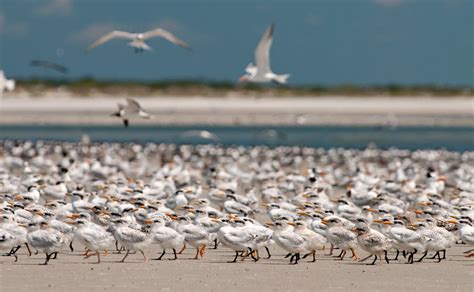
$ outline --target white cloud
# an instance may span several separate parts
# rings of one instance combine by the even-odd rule
[[[40,15],[47,16],[54,15],[65,16],[70,14],[72,10],[73,5],[73,1],[71,0],[50,0],[49,2],[43,1],[40,2],[44,3],[40,6],[37,6],[35,12]]]
[[[393,7],[401,5],[406,0],[373,0],[374,3],[382,6],[389,7]]]
[[[73,33],[69,38],[70,41],[75,42],[81,43],[90,42],[109,32],[117,29],[118,27],[116,24],[112,23],[94,23],[86,27],[77,32]]]

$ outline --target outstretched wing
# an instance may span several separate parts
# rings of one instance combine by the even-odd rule
[[[140,104],[136,101],[130,98],[128,98],[126,99],[127,105],[127,112],[132,113],[140,112],[141,108]]]
[[[145,40],[150,38],[157,37],[161,37],[177,45],[187,49],[190,49],[189,45],[185,42],[176,37],[175,35],[161,28],[157,28],[143,33],[143,36]]]
[[[259,42],[255,51],[255,59],[256,65],[259,71],[266,73],[271,71],[270,66],[270,60],[269,56],[273,38],[274,24],[271,24],[264,33],[261,38]]]
[[[132,40],[135,39],[135,34],[127,32],[121,31],[113,31],[103,36],[97,40],[85,50],[89,51],[101,45],[110,40],[115,38],[130,39]]]

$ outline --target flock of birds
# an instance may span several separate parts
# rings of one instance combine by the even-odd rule
[[[271,24],[266,30],[262,36],[255,50],[255,66],[252,62],[245,67],[246,74],[239,78],[239,82],[244,82],[265,83],[274,82],[280,84],[286,84],[289,74],[274,74],[270,66],[270,50],[273,40],[274,24]],[[177,37],[172,33],[160,27],[141,33],[133,33],[115,30],[104,35],[90,45],[85,51],[88,52],[95,48],[115,39],[123,39],[132,40],[127,44],[135,49],[136,53],[153,50],[145,41],[158,37],[189,50],[191,49],[189,45]],[[69,69],[59,64],[45,60],[32,60],[29,66],[36,67],[40,67],[66,74]],[[0,71],[0,99],[5,91],[10,91],[14,90],[15,86],[14,80],[6,79],[3,71]]]
[[[46,265],[59,256],[66,256],[79,247],[84,248],[84,258],[96,257],[98,262],[111,251],[122,254],[120,262],[124,262],[130,254],[136,253],[148,261],[147,253],[158,254],[161,261],[168,251],[176,261],[185,248],[194,248],[196,260],[204,257],[208,248],[227,249],[230,262],[247,259],[255,261],[271,257],[277,245],[293,265],[306,258],[316,262],[316,254],[325,250],[342,261],[348,252],[353,260],[359,260],[360,251],[366,255],[362,262],[373,256],[371,264],[394,261],[403,261],[410,264],[431,258],[441,262],[454,244],[466,246],[466,257],[473,257],[474,231],[474,153],[425,150],[411,151],[394,149],[382,150],[321,149],[297,147],[227,147],[215,145],[183,146],[165,144],[71,143],[2,141],[0,145],[0,249],[18,260],[18,249],[27,249],[30,256],[36,252],[44,253]]]

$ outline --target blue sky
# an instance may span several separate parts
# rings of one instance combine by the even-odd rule
[[[276,26],[271,56],[273,70],[277,73],[291,73],[290,84],[336,85],[341,84],[365,85],[395,83],[399,84],[474,85],[473,0],[269,0],[171,0],[167,1],[135,0],[0,0],[0,66],[9,76],[22,77],[36,76],[61,77],[55,73],[27,66],[31,59],[43,59],[58,62],[70,68],[68,79],[87,75],[102,79],[120,79],[151,80],[200,78],[212,80],[237,80],[253,57],[253,51],[260,36],[272,21]],[[136,54],[120,40],[113,41],[85,55],[83,49],[102,33],[115,29],[133,31],[144,31],[161,25],[192,45],[194,52],[188,52],[163,40],[153,39],[148,42],[155,50],[150,53]]]

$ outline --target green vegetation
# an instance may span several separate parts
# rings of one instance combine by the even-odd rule
[[[77,80],[53,80],[37,79],[17,80],[18,88],[40,95],[50,90],[60,89],[70,91],[72,95],[88,96],[101,94],[108,95],[127,94],[137,96],[157,96],[161,95],[168,96],[174,95],[179,96],[224,96],[235,94],[246,96],[316,96],[331,95],[366,96],[378,96],[382,95],[395,96],[474,96],[474,87],[459,87],[428,85],[421,85],[405,86],[394,84],[367,86],[344,85],[330,86],[284,86],[249,84],[238,84],[226,81],[190,80],[174,80],[152,81],[148,82],[128,80],[123,81],[109,80],[97,80],[91,77],[85,77]]]

